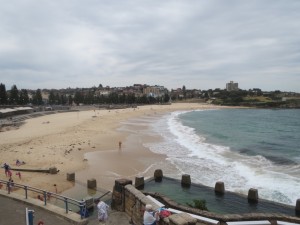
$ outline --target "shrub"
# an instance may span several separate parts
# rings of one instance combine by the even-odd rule
[[[193,201],[193,205],[192,203],[186,203],[189,207],[196,208],[202,210],[208,211],[207,207],[206,206],[206,200],[198,199],[200,200],[194,199]]]

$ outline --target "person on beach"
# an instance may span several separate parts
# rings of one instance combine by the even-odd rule
[[[8,174],[10,167],[8,164],[4,163],[4,166],[3,166],[5,170],[5,174],[7,178]]]
[[[100,223],[105,224],[108,219],[108,212],[109,206],[104,202],[99,200],[95,201],[98,202],[97,205],[98,215],[98,219]]]
[[[21,161],[17,159],[16,162],[16,166],[24,165],[26,163],[23,161]]]
[[[19,178],[21,181],[21,172],[17,172],[16,174]]]
[[[57,185],[55,184],[53,185],[55,189],[55,190],[56,195],[58,192]]]
[[[10,169],[8,169],[7,174],[7,175],[9,178],[10,180],[12,177],[12,173]]]
[[[147,204],[145,207],[145,209],[143,217],[143,225],[156,225],[157,220],[158,222],[159,217],[159,213],[154,211],[153,212],[153,208],[151,204]]]
[[[119,140],[119,150],[121,150],[122,144],[121,140],[120,142]]]
[[[38,199],[42,201],[44,201],[44,200],[43,196],[39,195],[38,194],[37,199]]]
[[[20,166],[21,164],[21,163],[17,158],[16,162],[16,166]]]
[[[11,177],[9,180],[11,189],[10,188],[11,192],[14,188],[14,181]]]
[[[13,180],[9,179],[9,182],[8,180],[6,188],[8,192],[8,194],[10,194],[11,190],[12,192]]]

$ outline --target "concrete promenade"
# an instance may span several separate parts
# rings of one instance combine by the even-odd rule
[[[45,206],[40,200],[28,198],[26,200],[24,196],[15,193],[7,194],[8,191],[0,190],[0,225],[26,225],[26,208],[30,209],[35,211],[34,216],[34,225],[37,225],[39,221],[43,221],[45,225],[86,225],[84,224],[93,225],[99,225],[99,222],[97,220],[97,213],[96,208],[92,215],[87,219],[81,219],[79,214],[72,212],[66,213],[64,209],[58,207],[50,204],[49,203]],[[129,224],[130,217],[126,213],[110,210],[109,213],[109,219],[106,224],[109,225],[116,225]]]

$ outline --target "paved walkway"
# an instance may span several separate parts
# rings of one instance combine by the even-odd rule
[[[45,225],[53,225],[57,224],[62,225],[86,224],[91,225],[99,225],[99,222],[97,220],[97,214],[96,209],[88,219],[89,220],[81,220],[78,214],[71,212],[67,214],[57,207],[49,204],[45,207],[39,200],[33,199],[25,199],[24,197],[14,193],[8,194],[2,190],[0,190],[0,225],[26,225],[26,208],[34,211],[34,225],[37,225],[41,219]],[[109,225],[118,225],[129,224],[130,219],[126,213],[111,210],[109,213],[109,219],[106,224]]]

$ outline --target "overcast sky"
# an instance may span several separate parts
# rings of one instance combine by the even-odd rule
[[[0,83],[5,84],[8,91],[14,83],[19,89],[92,87],[100,85],[115,87],[131,86],[136,83],[154,85],[162,85],[170,89],[184,86],[188,89],[206,89],[225,88],[228,81],[238,82],[241,89],[261,88],[266,91],[280,90],[300,92],[300,0],[184,0],[180,1],[170,0],[21,0],[0,0]]]

